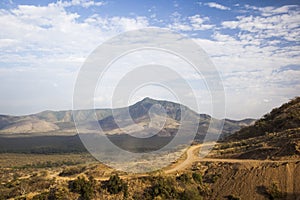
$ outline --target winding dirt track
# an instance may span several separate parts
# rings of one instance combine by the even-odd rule
[[[232,159],[212,158],[200,158],[199,154],[199,150],[201,147],[210,146],[212,145],[212,143],[208,143],[206,144],[202,144],[191,146],[186,152],[186,158],[183,162],[178,163],[171,168],[164,171],[166,174],[173,173],[175,172],[184,170],[191,166],[193,163],[197,161],[202,162],[216,162],[235,163],[242,163],[247,164],[247,163],[251,164],[270,163],[276,163],[293,162],[297,162],[294,160],[277,160],[279,161],[273,160],[263,160],[243,159]]]
[[[184,169],[185,169],[191,165],[192,165],[192,163],[198,160],[198,158],[195,154],[195,151],[198,150],[198,152],[200,147],[201,149],[201,145],[195,145],[188,148],[188,150],[186,152],[187,157],[186,158],[183,162],[176,164],[173,168],[165,170],[164,172],[168,174],[171,173],[183,170]]]

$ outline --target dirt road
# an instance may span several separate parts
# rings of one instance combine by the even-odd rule
[[[278,163],[293,162],[297,162],[294,160],[277,160],[279,161],[273,160],[263,160],[243,159],[232,159],[212,158],[200,158],[199,156],[199,152],[200,148],[205,146],[209,146],[213,145],[210,143],[206,143],[208,144],[202,144],[191,146],[186,152],[186,158],[184,161],[177,163],[164,171],[167,174],[172,173],[186,169],[192,165],[193,163],[197,161],[202,162],[217,162],[236,163],[241,163],[248,164],[246,163],[252,164],[271,163]]]
[[[195,145],[188,148],[188,150],[186,152],[187,157],[186,158],[184,161],[177,164],[173,167],[170,169],[168,169],[164,172],[168,174],[171,173],[185,169],[190,166],[193,162],[197,161],[198,158],[197,157],[195,154],[196,149],[198,151],[201,146],[202,145]]]
[[[263,163],[276,163],[295,162],[297,162],[292,160],[290,161],[281,160],[283,161],[266,160],[262,160],[240,159],[233,159],[211,158],[202,158],[199,156],[199,152],[200,148],[207,147],[208,147],[214,144],[211,143],[208,143],[204,144],[200,144],[191,146],[187,149],[185,153],[186,155],[184,160],[180,160],[176,163],[172,165],[165,169],[163,169],[164,173],[169,174],[178,172],[187,169],[192,166],[193,162],[212,162],[233,163],[242,163],[248,166],[258,166],[262,164]],[[133,174],[125,175],[120,176],[125,179],[131,178],[134,177],[142,177],[150,175],[146,173],[140,173],[142,174],[138,174],[132,175]],[[96,177],[95,179],[100,181],[104,181],[109,179],[109,177]],[[67,177],[59,177],[57,172],[56,176],[60,179],[65,180],[70,180],[73,178]]]

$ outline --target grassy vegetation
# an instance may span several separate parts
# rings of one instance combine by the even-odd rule
[[[199,168],[168,175],[161,171],[145,174],[142,176],[117,172],[102,165],[94,162],[86,163],[82,163],[75,165],[53,165],[37,164],[41,161],[37,160],[29,167],[2,167],[0,173],[0,200],[9,199],[43,200],[58,199],[70,200],[87,199],[105,199],[112,200],[119,199],[138,200],[143,199],[147,200],[158,199],[190,200],[215,199],[214,191],[219,184],[223,185],[224,181],[223,179],[232,173],[222,174],[224,168],[228,169],[233,167],[234,172],[233,175],[236,175],[238,165],[232,164],[224,164],[220,166],[219,163],[207,162],[198,163]],[[261,194],[270,199],[279,199],[286,196],[281,190],[283,185],[271,184],[263,188]],[[226,185],[228,193],[223,194],[222,198],[237,200],[241,198],[235,194],[242,195],[237,191],[231,191]],[[55,155],[44,155],[50,157]],[[42,158],[35,155],[35,158]],[[279,167],[284,167],[281,163]],[[57,162],[61,160],[58,157]],[[34,167],[39,165],[42,167]],[[71,160],[75,158],[68,158]]]
[[[164,199],[182,199],[197,200],[208,194],[205,189],[207,187],[202,181],[202,175],[200,171],[196,171],[192,173],[182,173],[176,176],[172,175],[168,176],[164,175],[159,175],[162,173],[152,173],[145,177],[137,177],[133,176],[128,179],[121,178],[115,171],[111,171],[101,165],[89,164],[80,164],[69,166],[59,164],[54,162],[44,163],[36,160],[36,162],[24,168],[24,165],[13,167],[3,168],[0,174],[5,179],[1,179],[0,190],[0,200],[13,198],[18,199],[48,200],[53,199],[82,199],[86,200],[93,199]],[[96,178],[88,175],[97,173],[94,172],[102,172],[109,172],[109,175],[104,173]],[[140,187],[136,186],[135,181],[139,183]]]
[[[53,154],[49,155],[49,154],[45,155],[41,154],[24,154],[6,153],[4,154],[0,154],[0,168],[8,168],[6,167],[13,168],[44,168],[59,167],[77,165],[79,164],[95,162],[96,161],[91,155],[86,153],[76,154]]]

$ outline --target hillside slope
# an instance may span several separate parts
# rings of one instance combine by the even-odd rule
[[[241,130],[229,136],[219,145],[215,149],[214,154],[218,157],[231,157],[245,159],[296,159],[300,158],[300,97],[297,97],[286,103],[278,108],[276,108],[262,118],[256,121],[254,125],[242,128]]]
[[[280,132],[285,131],[291,129],[299,128],[300,126],[300,97],[296,97],[289,102],[284,104],[278,108],[273,109],[270,113],[266,114],[262,119],[257,120],[253,126],[246,127],[242,129],[238,132],[228,138],[230,140],[237,140],[246,139],[254,137],[266,135],[264,134],[269,133]]]

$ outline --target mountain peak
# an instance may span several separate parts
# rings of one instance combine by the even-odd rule
[[[159,101],[154,99],[153,99],[149,97],[146,97],[139,102],[142,102],[152,103],[156,103]]]

